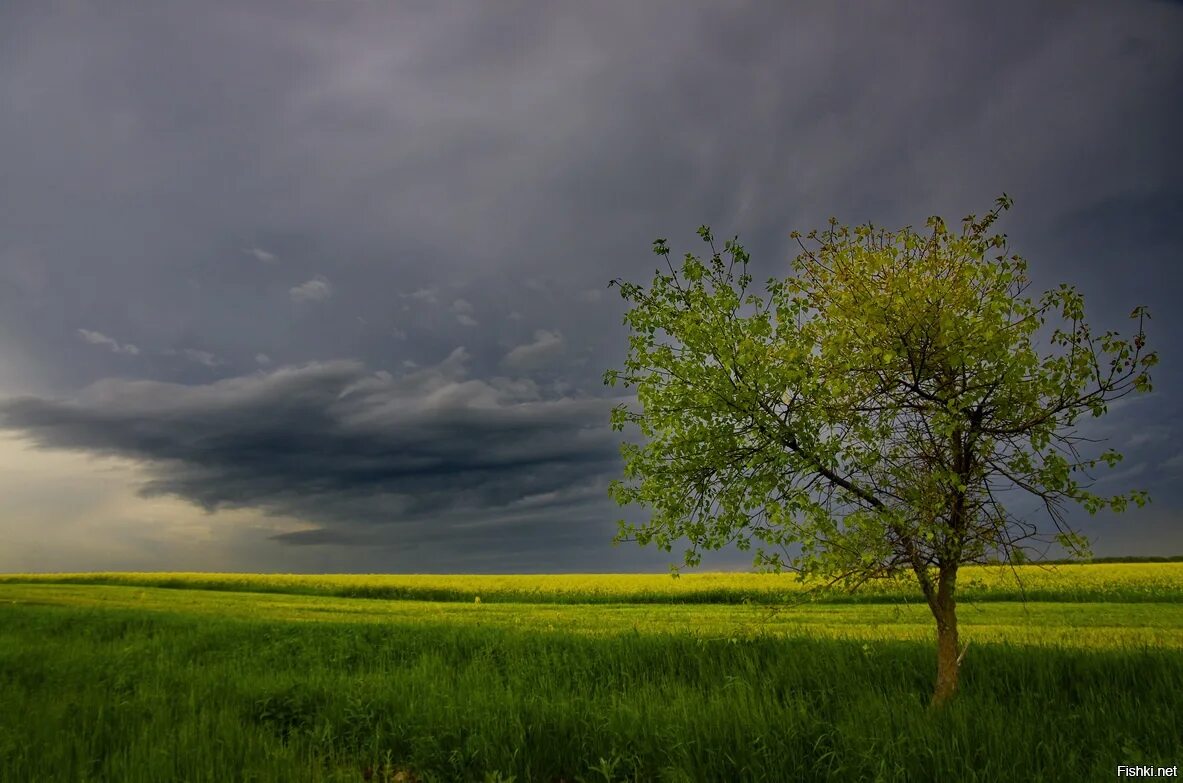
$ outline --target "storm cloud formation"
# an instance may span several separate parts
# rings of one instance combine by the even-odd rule
[[[579,530],[584,515],[570,516],[571,508],[603,501],[607,477],[618,470],[616,440],[607,427],[608,400],[542,397],[536,382],[496,377],[487,380],[465,379],[466,352],[460,347],[438,365],[396,377],[370,373],[357,361],[314,363],[194,387],[150,381],[104,380],[86,387],[73,401],[15,398],[0,406],[0,424],[23,432],[40,447],[81,450],[144,461],[154,476],[140,491],[143,496],[175,495],[208,509],[248,507],[320,523],[321,527],[277,536],[293,544],[396,544],[401,551],[450,537],[491,556],[501,549],[545,548],[603,533],[603,526]]]
[[[1102,428],[1126,457],[1124,477],[1153,493],[1154,505],[1120,518],[1077,519],[1104,553],[1183,551],[1178,345],[1183,328],[1176,301],[1183,284],[1183,169],[1176,143],[1183,134],[1183,5],[1165,2],[890,6],[680,2],[403,5],[367,2],[52,3],[15,0],[0,5],[0,430],[38,449],[129,458],[146,506],[171,498],[216,511],[207,530],[177,510],[145,520],[80,473],[21,475],[22,513],[0,511],[0,569],[92,568],[88,553],[116,540],[126,545],[101,563],[170,568],[226,562],[298,570],[613,570],[662,567],[672,556],[610,545],[614,519],[645,513],[614,508],[604,488],[622,469],[607,419],[614,392],[599,383],[604,369],[621,365],[628,343],[613,277],[647,283],[656,263],[650,243],[666,236],[675,255],[702,248],[693,231],[706,222],[720,238],[741,235],[756,282],[785,275],[796,247],[788,232],[823,227],[828,217],[892,228],[984,212],[1003,191],[1016,203],[999,226],[1030,264],[1036,290],[1071,281],[1083,291],[1095,329],[1125,329],[1132,306],[1151,308],[1150,345],[1163,353],[1152,396],[1118,408]],[[65,541],[38,536],[35,499],[78,521]],[[22,454],[3,441],[0,478],[20,473]]]

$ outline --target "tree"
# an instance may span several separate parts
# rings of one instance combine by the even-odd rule
[[[617,538],[670,549],[686,540],[685,566],[699,565],[702,552],[733,544],[746,552],[756,543],[755,565],[776,571],[788,569],[853,589],[870,579],[913,575],[936,621],[938,664],[932,703],[939,706],[955,693],[960,662],[955,595],[958,568],[967,563],[1023,562],[1036,545],[1057,542],[1076,556],[1088,556],[1088,541],[1064,515],[1067,503],[1079,503],[1090,513],[1149,501],[1141,490],[1106,497],[1091,491],[1095,466],[1116,464],[1122,456],[1111,449],[1086,459],[1079,447],[1096,442],[1073,429],[1081,417],[1105,415],[1108,403],[1129,393],[1150,391],[1155,354],[1146,350],[1145,307],[1134,308],[1136,335],[1094,334],[1085,321],[1083,297],[1065,284],[1034,300],[1023,295],[1029,285],[1026,261],[1009,253],[1006,235],[987,232],[1011,200],[1004,194],[985,217],[966,216],[959,236],[933,216],[923,237],[907,226],[894,234],[868,224],[851,230],[830,219],[826,232],[792,233],[801,248],[788,279],[767,281],[766,296],[749,293],[748,255],[735,237],[718,253],[709,227],[697,231],[712,253],[706,262],[688,252],[676,271],[665,238],[652,243],[669,270],[657,270],[649,288],[613,279],[630,308],[624,321],[632,330],[624,369],[605,372],[604,383],[635,388],[639,412],[622,403],[612,412],[612,427],[638,424],[646,443],[622,443],[625,481],[613,481],[609,490],[618,503],[653,508],[650,520],[639,526],[620,520]],[[1015,496],[1037,499],[1042,526],[1015,512]]]

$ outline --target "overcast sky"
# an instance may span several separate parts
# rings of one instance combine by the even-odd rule
[[[1102,429],[1127,458],[1102,487],[1149,489],[1154,504],[1119,517],[1076,515],[1101,554],[1183,554],[1180,267],[1183,232],[1183,4],[1159,2],[817,4],[657,2],[450,3],[322,2],[65,2],[4,0],[0,19],[0,570],[662,571],[673,556],[609,542],[622,513],[605,492],[623,468],[607,414],[622,391],[601,386],[603,370],[621,365],[627,346],[623,301],[605,286],[614,276],[647,283],[655,266],[651,240],[667,236],[675,255],[701,247],[693,230],[703,223],[746,244],[756,281],[786,274],[794,249],[788,231],[823,227],[828,217],[895,228],[986,211],[1004,190],[1016,203],[1000,225],[1042,289],[1066,281],[1081,287],[1096,328],[1124,328],[1135,304],[1151,307],[1150,342],[1162,354],[1153,394],[1114,409]],[[724,552],[704,565],[742,568],[751,558]]]

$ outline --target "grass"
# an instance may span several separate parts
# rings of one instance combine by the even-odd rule
[[[246,620],[333,623],[373,622],[388,625],[408,624],[445,627],[468,626],[507,631],[520,630],[556,631],[583,636],[610,636],[633,632],[651,635],[678,635],[709,639],[799,636],[867,641],[890,640],[929,642],[933,636],[933,619],[925,604],[807,604],[778,607],[688,604],[518,604],[364,600],[294,594],[266,594],[109,586],[37,584],[0,585],[0,605],[45,605],[174,613],[210,618],[238,617]],[[1183,651],[1183,604],[1045,603],[989,602],[977,605],[963,601],[959,616],[962,638],[978,642],[1004,642],[1043,646],[1067,644],[1077,648],[1106,649],[1145,645]]]
[[[482,603],[365,599],[306,593],[366,585],[362,578],[224,577],[238,589],[187,589],[211,575],[103,575],[104,584],[65,583],[52,577],[0,578],[0,781],[362,781],[491,781],[1110,780],[1119,764],[1174,765],[1183,760],[1183,606],[1171,584],[1153,601],[961,602],[963,637],[974,640],[965,660],[961,693],[946,711],[926,708],[936,661],[928,609],[912,603],[809,603],[785,608],[757,605],[632,601],[624,583],[655,596],[658,582],[617,582],[597,576],[618,599],[572,604],[574,576],[558,600],[540,602],[553,585],[534,576],[480,584]],[[1082,581],[1100,595],[1140,595],[1128,572],[1108,571],[1127,579],[1124,588],[1109,591],[1091,575]],[[241,583],[291,583],[295,592],[249,593]],[[533,603],[509,603],[503,591],[528,589]],[[149,578],[186,584],[185,590],[135,584]],[[742,591],[742,578],[728,574],[732,582],[709,589]],[[470,577],[455,577],[450,589],[471,588]]]

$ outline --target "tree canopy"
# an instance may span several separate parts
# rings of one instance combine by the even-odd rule
[[[1149,392],[1156,354],[1146,350],[1145,307],[1133,309],[1136,334],[1094,333],[1085,320],[1083,296],[1067,283],[1032,299],[1025,259],[1009,252],[1007,236],[989,230],[1012,201],[1004,194],[983,218],[969,214],[955,233],[938,217],[928,218],[926,236],[907,227],[892,233],[867,224],[850,230],[831,218],[827,231],[791,234],[801,248],[786,279],[768,279],[763,295],[753,293],[748,254],[735,236],[719,252],[708,226],[697,231],[711,251],[706,261],[688,252],[676,270],[665,238],[654,241],[652,251],[666,260],[648,287],[614,279],[630,308],[624,319],[631,331],[624,369],[607,371],[604,383],[635,387],[639,410],[619,404],[611,416],[615,430],[635,423],[646,442],[622,444],[626,480],[611,483],[614,499],[653,510],[642,526],[621,521],[618,538],[670,549],[685,540],[684,565],[698,565],[703,551],[733,545],[754,552],[756,564],[854,586],[868,579],[912,572],[937,620],[939,643],[957,651],[954,594],[958,565],[996,559],[1020,563],[1035,546],[1055,541],[1076,555],[1088,554],[1088,542],[1065,513],[1069,504],[1118,511],[1149,500],[1141,490],[1106,496],[1094,491],[1092,469],[1120,461],[1118,452],[1081,453],[1092,442],[1074,428],[1082,416],[1101,417],[1111,402],[1132,392]],[[1023,497],[1037,499],[1045,513],[1032,520],[1016,511]],[[947,674],[943,702],[957,682],[955,665]]]

